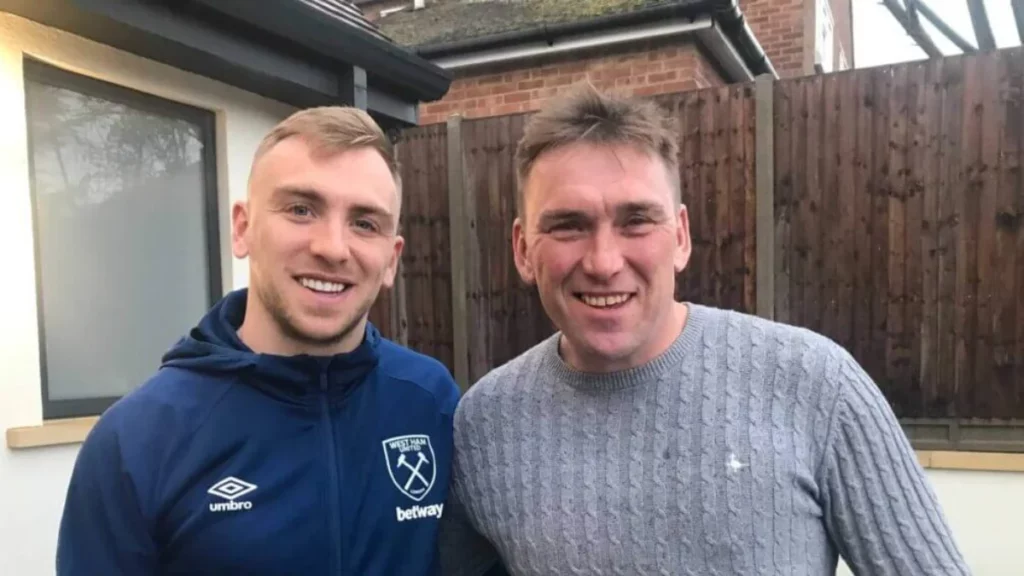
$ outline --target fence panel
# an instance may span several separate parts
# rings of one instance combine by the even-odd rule
[[[770,134],[758,135],[755,83],[654,97],[678,122],[681,193],[688,208],[693,252],[688,268],[677,278],[677,298],[753,313],[771,312],[776,319],[824,333],[848,349],[876,380],[902,418],[1024,420],[1024,177],[1021,173],[1024,126],[1024,49],[1010,50],[778,81],[766,92],[772,121]],[[512,259],[511,234],[516,198],[514,151],[529,114],[459,121],[463,169],[463,193],[466,246],[451,246],[449,239],[448,125],[440,124],[406,130],[399,145],[404,181],[403,229],[407,242],[398,285],[374,306],[373,317],[388,334],[453,366],[453,322],[464,321],[470,383],[553,332],[534,290],[521,282]],[[771,311],[756,311],[757,201],[762,192],[774,218],[765,237],[774,261]],[[465,259],[465,286],[453,291],[466,296],[466,318],[452,319],[451,257]],[[772,171],[764,174],[768,190],[757,190],[755,150],[771,150]]]

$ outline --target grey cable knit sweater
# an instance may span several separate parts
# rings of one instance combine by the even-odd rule
[[[740,314],[691,304],[687,325],[668,351],[646,365],[608,375],[580,374],[560,361],[555,335],[480,380],[462,399],[455,418],[456,454],[451,498],[442,519],[441,556],[445,574],[477,574],[498,553],[513,574],[774,575],[782,576],[834,574],[840,554],[857,575],[960,575],[969,573],[930,486],[883,395],[848,353],[832,342],[809,331]]]

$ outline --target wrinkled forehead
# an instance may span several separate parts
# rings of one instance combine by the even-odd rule
[[[534,220],[542,212],[553,210],[574,210],[611,216],[621,212],[624,208],[641,204],[649,206],[658,205],[670,212],[678,200],[677,186],[672,176],[675,170],[658,156],[634,147],[585,144],[574,144],[548,152],[538,158],[522,183],[523,207],[528,218]]]

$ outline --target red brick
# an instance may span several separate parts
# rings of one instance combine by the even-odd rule
[[[649,74],[646,81],[653,84],[676,80],[677,76],[677,71],[668,71],[668,72]]]
[[[531,98],[530,92],[524,91],[520,92],[515,92],[504,95],[504,103],[509,104],[519,103],[524,102],[528,102]]]

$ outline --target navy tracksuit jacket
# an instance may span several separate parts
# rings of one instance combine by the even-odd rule
[[[57,574],[69,576],[162,575],[432,575],[438,572],[435,544],[437,526],[447,496],[452,445],[452,417],[459,391],[443,364],[387,341],[369,324],[364,342],[354,352],[330,358],[269,356],[252,353],[235,334],[245,311],[246,289],[229,294],[165,355],[162,366],[148,382],[107,410],[86,440],[75,463],[58,537]]]

